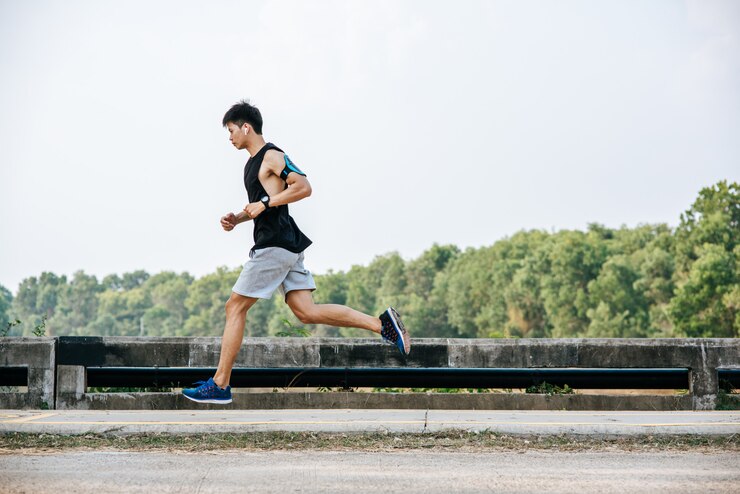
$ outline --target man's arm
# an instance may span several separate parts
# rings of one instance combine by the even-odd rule
[[[239,224],[244,222],[249,221],[252,219],[246,212],[247,211],[241,211],[235,215],[236,220],[236,224]]]
[[[237,225],[244,222],[248,221],[252,219],[244,210],[236,214],[230,213],[223,216],[220,221],[222,228],[226,231],[231,231]]]
[[[312,189],[310,184],[306,177],[295,173],[290,173],[285,180],[288,188],[275,195],[270,197],[270,207],[283,205],[293,203],[308,197],[312,194]],[[281,169],[274,173],[279,176]],[[273,171],[272,166],[269,170]]]
[[[312,194],[312,189],[310,184],[306,177],[294,172],[288,174],[285,180],[288,187],[280,192],[270,197],[269,205],[272,207],[293,203],[308,197]],[[264,159],[263,164],[268,169],[269,173],[279,177],[285,165],[283,153],[272,153],[268,152]],[[265,210],[265,206],[260,202],[248,204],[244,211],[253,218],[259,215]]]

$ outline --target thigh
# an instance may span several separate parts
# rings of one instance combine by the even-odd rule
[[[302,252],[291,267],[284,280],[279,287],[281,292],[286,298],[287,303],[287,296],[294,291],[308,291],[309,295],[311,291],[317,289],[312,275],[309,270],[306,269],[303,263],[304,256]]]
[[[247,297],[239,294],[235,292],[232,292],[227,302],[227,305],[235,309],[240,310],[247,311],[257,302],[258,298],[251,297]]]
[[[232,289],[234,293],[245,297],[269,299],[273,293],[283,282],[299,256],[282,248],[269,247],[256,250],[253,255],[246,263],[237,281]]]

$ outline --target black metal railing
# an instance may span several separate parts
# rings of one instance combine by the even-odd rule
[[[27,386],[28,382],[28,367],[24,366],[12,366],[8,367],[0,367],[0,386]]]
[[[552,368],[234,368],[231,375],[231,386],[236,387],[337,387],[346,389],[360,387],[417,388],[523,388],[544,383],[580,389],[688,389],[688,369],[674,368],[634,368],[630,369],[598,368],[558,369]],[[214,375],[216,368],[158,367],[88,367],[86,371],[87,385],[94,387],[182,387]]]
[[[545,368],[300,368],[236,368],[232,370],[231,383],[233,387],[337,387],[345,389],[359,387],[417,388],[523,388],[544,383],[560,386],[567,385],[576,389],[688,389],[688,368],[581,368],[575,369]],[[86,367],[87,387],[182,387],[214,375],[216,369],[205,367]],[[28,368],[24,366],[0,367],[0,386],[26,386],[28,382]],[[740,369],[717,369],[720,384],[725,387],[740,388]]]

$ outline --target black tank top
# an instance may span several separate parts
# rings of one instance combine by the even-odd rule
[[[255,244],[252,250],[269,247],[280,247],[295,253],[301,253],[313,242],[302,233],[289,213],[288,204],[275,207],[271,207],[263,212],[254,219],[254,240]],[[271,143],[266,143],[258,152],[247,161],[244,170],[244,182],[250,203],[258,202],[267,194],[258,178],[259,171],[266,152],[272,149],[283,152],[280,148]]]

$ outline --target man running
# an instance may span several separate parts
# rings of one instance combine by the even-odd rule
[[[230,107],[224,116],[222,123],[229,133],[230,142],[238,149],[246,149],[250,156],[245,166],[243,177],[249,201],[244,210],[236,214],[230,212],[221,218],[221,225],[227,233],[245,221],[254,220],[254,245],[226,305],[226,320],[218,368],[214,376],[206,381],[199,381],[200,387],[183,389],[185,397],[197,402],[226,404],[232,401],[229,383],[232,369],[242,342],[247,313],[258,299],[270,299],[275,289],[279,289],[290,309],[302,323],[362,328],[380,334],[384,341],[395,344],[404,356],[410,352],[410,339],[398,313],[391,306],[377,318],[341,305],[331,304],[314,304],[311,292],[316,289],[312,274],[303,266],[304,250],[313,242],[303,234],[289,214],[288,205],[310,196],[312,189],[305,175],[279,147],[265,141],[262,135],[263,120],[260,111],[245,100]]]

